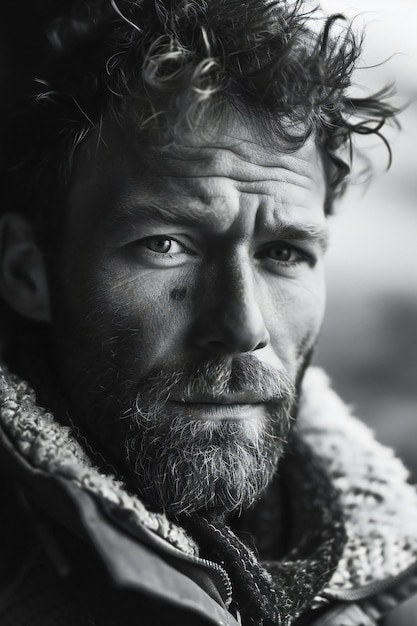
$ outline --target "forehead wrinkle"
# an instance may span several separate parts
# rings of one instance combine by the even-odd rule
[[[176,196],[183,196],[187,198],[195,198],[205,204],[209,204],[217,198],[232,198],[236,192],[241,192],[263,196],[279,197],[284,203],[286,196],[291,197],[291,191],[302,189],[309,193],[322,190],[324,203],[325,184],[324,179],[317,183],[317,178],[309,175],[302,175],[294,172],[290,169],[276,168],[280,175],[275,179],[271,177],[271,172],[260,178],[253,176],[251,180],[246,174],[239,177],[230,173],[218,173],[208,172],[205,166],[205,174],[195,170],[191,173],[186,173],[182,171],[177,174],[170,174],[162,173],[158,176],[147,176],[148,188],[151,196],[160,188],[161,178],[172,184],[172,193]],[[213,186],[207,185],[207,181],[213,181]],[[290,176],[284,175],[286,171],[291,172]],[[224,190],[221,189],[221,184],[225,183]],[[227,183],[232,183],[227,189],[225,194]],[[185,191],[188,186],[189,192]]]
[[[229,204],[223,221],[233,221],[233,213],[238,213],[244,194],[252,195],[257,209],[264,202],[263,197],[272,197],[277,206],[293,208],[300,205],[304,212],[324,200],[325,184],[320,156],[314,143],[293,154],[284,153],[261,144],[243,129],[242,135],[230,140],[229,134],[217,135],[218,139],[206,141],[204,135],[191,135],[189,142],[163,147],[156,142],[145,146],[146,158],[143,149],[145,145],[132,142],[130,134],[128,145],[135,154],[131,164],[127,163],[130,181],[129,188],[122,198],[117,199],[117,206],[113,205],[112,213],[119,226],[124,221],[137,225],[142,220],[176,223],[197,222],[217,225],[218,217],[216,209],[219,205]],[[113,165],[113,158],[108,162]]]
[[[135,225],[144,223],[156,225],[164,224],[183,225],[189,224],[200,227],[219,226],[221,221],[222,215],[215,211],[211,212],[209,205],[216,200],[223,204],[225,198],[231,206],[230,196],[212,196],[209,201],[196,194],[186,194],[167,197],[163,196],[159,197],[142,195],[134,197],[130,194],[120,205],[113,215],[111,221],[112,226],[123,224],[134,227]],[[237,199],[233,206],[237,209],[239,203]],[[230,219],[230,212],[224,219]]]
[[[250,164],[254,163],[266,167],[274,167],[276,164],[276,156],[277,154],[290,160],[304,161],[309,164],[311,158],[311,154],[315,152],[319,157],[320,153],[320,148],[312,137],[303,143],[303,151],[291,149],[287,149],[277,141],[270,141],[271,137],[265,138],[263,133],[253,135],[247,128],[242,134],[234,135],[228,127],[216,141],[210,140],[210,134],[202,135],[203,140],[205,140],[204,144],[199,145],[195,143],[184,140],[179,143],[170,146],[171,151],[171,155],[180,160],[188,157],[187,152],[190,153],[203,150],[210,151],[219,151],[223,150],[232,153]],[[247,144],[250,148],[250,161],[247,157],[248,152],[243,149]],[[184,157],[181,156],[181,152],[184,152]],[[161,157],[164,151],[165,150],[161,150]],[[241,127],[238,131],[242,131]]]
[[[182,177],[167,177],[172,184],[168,193],[160,194],[161,179],[147,179],[147,189],[140,187],[131,187],[119,201],[110,221],[110,226],[126,228],[130,225],[134,227],[143,223],[161,224],[161,223],[193,225],[222,228],[223,224],[231,223],[239,213],[241,208],[247,207],[248,202],[255,212],[261,207],[266,222],[271,222],[269,230],[274,232],[282,221],[282,211],[301,209],[303,212],[314,203],[321,202],[325,198],[311,196],[312,189],[303,185],[305,201],[298,196],[300,185],[294,187],[293,183],[278,181],[264,181],[237,183],[228,177],[212,177],[213,185],[202,184],[208,177],[191,177],[185,179],[189,190],[186,194],[181,185]],[[227,211],[223,213],[220,209],[227,204]],[[298,190],[297,195],[293,198],[294,189]],[[229,186],[223,188],[223,182]]]
[[[258,144],[255,142],[244,141],[245,144],[249,143],[256,148],[250,152],[250,159],[241,148],[240,144],[233,146],[229,144],[207,145],[196,146],[181,144],[176,145],[170,152],[159,151],[157,156],[168,161],[188,162],[191,160],[198,163],[217,162],[223,163],[228,158],[231,160],[239,160],[250,165],[250,167],[257,166],[264,168],[274,168],[293,169],[289,166],[278,164],[276,159],[277,151],[271,154],[260,150]],[[298,161],[309,162],[309,158],[300,155],[295,156],[289,152],[285,154],[279,151],[280,157],[284,157],[290,160]],[[223,157],[225,153],[226,159]],[[221,159],[218,155],[222,155]],[[269,160],[265,159],[269,156]],[[259,158],[255,158],[259,155]]]
[[[170,155],[164,157],[167,171],[162,175],[167,178],[176,178],[176,172],[181,172],[181,178],[185,179],[192,178],[196,179],[219,178],[225,178],[237,183],[252,184],[267,182],[277,182],[297,185],[309,189],[315,178],[316,171],[308,160],[300,157],[285,156],[290,162],[285,162],[280,153],[280,159],[270,163],[266,162],[255,162],[253,153],[247,158],[240,154],[238,156],[233,150],[219,149],[211,146],[203,148],[206,152],[211,149],[212,153],[204,157],[186,156]],[[191,161],[193,165],[193,171],[189,174],[183,171],[183,164]],[[300,172],[300,162],[306,164]],[[296,172],[294,167],[298,165]],[[291,164],[295,163],[293,168]]]

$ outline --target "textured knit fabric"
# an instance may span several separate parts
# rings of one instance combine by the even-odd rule
[[[348,539],[341,561],[329,584],[329,589],[355,589],[397,575],[417,562],[417,494],[415,486],[408,483],[409,473],[391,449],[376,442],[370,429],[352,416],[349,409],[329,387],[327,378],[321,370],[312,368],[305,378],[297,428],[302,439],[318,452],[334,485],[339,492],[345,517]]]
[[[291,544],[284,559],[260,563],[251,549],[245,547],[228,526],[219,520],[196,516],[188,520],[187,525],[201,545],[210,546],[207,556],[215,560],[221,559],[232,579],[236,599],[244,614],[249,615],[254,624],[284,624],[300,615],[304,608],[308,607],[330,578],[330,573],[335,570],[342,554],[346,539],[342,511],[338,505],[337,495],[321,465],[306,444],[295,434],[291,440],[285,462],[281,464],[280,471],[290,481],[296,498],[292,498],[292,511],[287,512],[291,519]]]

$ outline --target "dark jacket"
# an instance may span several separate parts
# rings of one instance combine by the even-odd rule
[[[26,384],[5,373],[0,377],[0,449],[2,509],[0,529],[0,626],[149,626],[162,624],[245,626],[251,623],[245,612],[245,598],[237,593],[242,577],[238,562],[226,558],[218,548],[218,560],[208,560],[197,533],[152,511],[112,476],[100,473],[68,431],[36,405],[34,396]],[[272,485],[262,504],[248,516],[249,527],[260,530],[264,577],[284,598],[276,623],[284,625],[365,626],[377,623],[383,615],[417,590],[417,493],[406,481],[407,472],[390,450],[377,444],[369,430],[354,418],[329,387],[323,373],[311,368],[304,381],[294,447],[280,469],[280,507]],[[284,548],[274,544],[274,509],[279,510],[276,534],[284,538]],[[266,535],[272,535],[270,552]],[[239,530],[241,538],[245,535],[243,525]],[[250,560],[254,550],[246,549]]]

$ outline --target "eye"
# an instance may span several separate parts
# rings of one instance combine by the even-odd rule
[[[128,245],[127,249],[133,261],[148,267],[162,268],[175,267],[182,265],[197,257],[196,253],[189,243],[186,237],[181,235],[175,236],[163,234],[155,234],[132,242]]]
[[[276,242],[265,251],[265,256],[273,260],[284,262],[288,262],[293,260],[292,257],[296,256],[296,252],[294,248],[288,244],[281,242]]]
[[[314,265],[314,260],[309,254],[298,247],[284,241],[275,241],[265,245],[255,256],[256,258],[265,260],[273,270],[290,269],[302,264],[306,263],[310,265]]]
[[[186,251],[184,247],[176,240],[162,235],[163,236],[153,236],[145,239],[141,242],[143,246],[155,253],[164,254],[175,254],[182,253]]]

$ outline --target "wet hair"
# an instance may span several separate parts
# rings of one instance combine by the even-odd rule
[[[352,156],[352,137],[356,134],[380,134],[386,120],[394,116],[395,111],[381,94],[360,99],[348,97],[352,74],[361,52],[362,40],[340,14],[324,18],[319,9],[308,8],[302,0],[97,0],[76,6],[71,15],[55,20],[49,28],[49,45],[37,70],[38,78],[32,83],[33,89],[8,125],[11,140],[5,148],[9,158],[9,183],[14,187],[9,194],[17,209],[48,225],[59,218],[59,207],[63,206],[74,155],[93,129],[99,129],[105,115],[120,119],[134,102],[139,130],[170,128],[171,139],[187,124],[191,129],[197,123],[204,123],[204,114],[215,107],[232,109],[239,115],[256,118],[268,139],[280,150],[296,150],[312,136],[322,148],[328,167],[328,191],[325,210],[331,212],[334,199],[343,192],[350,169]]]

